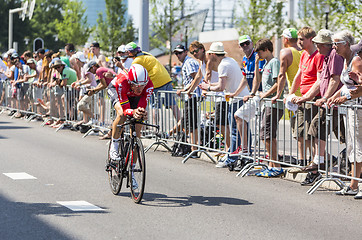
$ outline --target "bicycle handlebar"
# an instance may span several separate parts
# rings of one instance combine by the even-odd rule
[[[158,125],[154,125],[147,123],[143,122],[143,119],[138,120],[132,117],[128,117],[128,118],[125,123],[121,124],[122,125],[117,125],[117,127],[122,128],[125,126],[130,125],[140,124],[146,126],[155,127],[157,130],[158,133],[160,126]]]

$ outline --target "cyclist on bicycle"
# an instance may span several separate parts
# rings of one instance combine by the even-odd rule
[[[147,113],[145,109],[150,98],[153,92],[154,87],[152,81],[150,81],[147,70],[142,66],[138,64],[134,64],[130,67],[129,72],[123,71],[117,75],[117,77],[112,80],[108,87],[108,94],[117,113],[117,116],[112,125],[112,139],[109,155],[111,159],[115,161],[121,159],[119,153],[119,143],[121,134],[121,130],[116,126],[124,123],[128,115],[138,119],[146,117]],[[137,124],[136,127],[136,135],[140,138],[141,125]]]

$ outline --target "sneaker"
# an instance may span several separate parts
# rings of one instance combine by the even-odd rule
[[[354,191],[350,186],[346,186],[348,187],[345,187],[339,191],[338,191],[334,194],[339,195],[355,195],[359,192],[357,187],[356,191],[355,189]]]
[[[300,184],[303,186],[310,186],[314,185],[315,182],[322,178],[322,177],[321,173],[317,172],[317,173],[308,172],[308,173],[305,180]]]
[[[241,144],[235,151],[230,154],[233,155],[237,155],[241,154],[244,155],[248,154],[248,150],[247,148],[243,148]]]
[[[220,168],[225,168],[229,166],[227,165],[231,165],[229,164],[234,163],[228,159],[224,160],[226,161],[221,161],[216,164],[215,167]]]
[[[139,187],[137,182],[135,178],[133,176],[132,178],[132,189],[134,190],[138,188]]]
[[[110,151],[109,155],[111,160],[116,161],[121,160],[121,158],[118,151],[114,150],[110,150]]]
[[[361,190],[357,193],[358,194],[353,197],[356,199],[362,199],[362,190]]]
[[[256,176],[265,177],[267,178],[280,176],[280,175],[284,173],[284,170],[281,168],[280,170],[273,168],[271,169],[265,169],[265,170],[260,172],[256,174]]]

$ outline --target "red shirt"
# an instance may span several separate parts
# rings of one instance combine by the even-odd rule
[[[122,71],[122,72],[117,75],[117,79],[113,79],[112,83],[115,87],[117,91],[118,97],[123,110],[127,115],[132,115],[127,111],[125,110],[130,109],[129,97],[140,97],[137,107],[139,107],[146,108],[147,106],[148,101],[150,98],[153,92],[154,88],[152,81],[149,80],[147,84],[143,90],[140,95],[136,95],[132,90],[130,84],[128,80],[128,74]]]
[[[113,79],[114,78],[108,78],[104,77],[104,75],[103,74],[109,71],[110,72],[114,75],[115,75],[114,71],[110,69],[104,67],[100,67],[96,70],[96,74],[98,78],[99,79],[100,79],[104,78],[106,82],[107,86],[108,86]]]
[[[300,61],[299,68],[301,71],[301,81],[300,88],[302,95],[306,94],[316,81],[317,79],[317,73],[322,71],[323,67],[324,56],[319,53],[317,49],[311,56],[307,51],[303,51],[301,55]]]

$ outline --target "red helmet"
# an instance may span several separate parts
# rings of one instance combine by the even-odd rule
[[[146,69],[141,65],[137,64],[132,64],[132,65],[129,70],[128,75],[130,83],[137,85],[145,85],[148,83],[149,79],[148,73]]]

